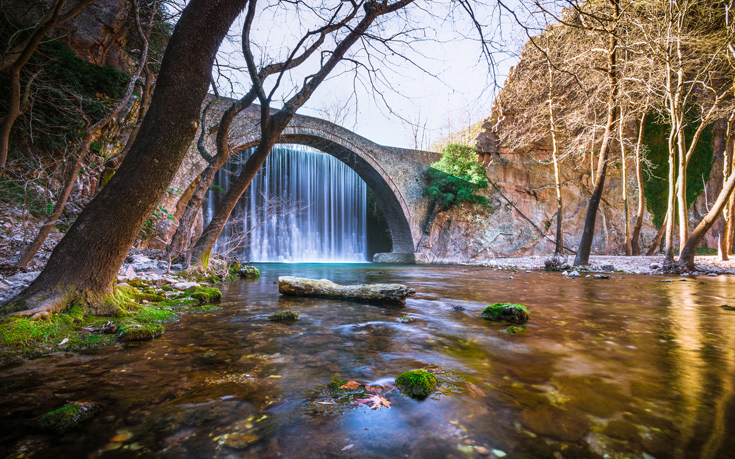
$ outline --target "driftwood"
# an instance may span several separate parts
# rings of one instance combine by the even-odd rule
[[[415,290],[401,284],[366,284],[345,286],[336,284],[326,279],[319,280],[287,276],[281,276],[279,280],[279,292],[284,295],[330,298],[384,305],[403,307],[407,296],[415,294]]]

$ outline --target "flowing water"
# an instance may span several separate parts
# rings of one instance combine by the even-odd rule
[[[220,253],[227,252],[244,260],[264,262],[363,262],[367,261],[366,212],[366,184],[352,169],[332,156],[307,147],[296,145],[276,145],[272,152],[237,205],[215,247]],[[237,176],[252,150],[238,155],[220,170],[204,204],[206,222],[211,220],[215,207],[229,188],[229,181]]]
[[[631,457],[648,458],[733,457],[735,443],[735,313],[720,306],[735,301],[735,285],[729,277],[702,277],[665,283],[660,276],[617,275],[611,280],[562,278],[559,273],[529,273],[446,266],[264,264],[261,279],[224,285],[221,311],[186,316],[153,342],[121,345],[95,354],[55,354],[0,371],[0,457],[14,457],[319,458],[446,458],[490,457],[531,458]],[[333,300],[281,297],[274,282],[280,274],[329,279],[340,283],[399,282],[414,287],[418,294],[399,310]],[[102,410],[92,419],[65,435],[48,435],[23,426],[27,420],[63,405],[68,401],[99,402]],[[438,392],[421,402],[391,390],[395,376],[415,367],[435,370],[441,385]],[[492,323],[477,317],[487,303],[511,301],[527,305],[532,319],[521,334],[506,333],[507,324]],[[325,388],[336,372],[346,379],[377,385],[392,409],[349,404],[357,395],[335,395]],[[294,324],[268,322],[266,315],[289,309],[301,316]],[[397,321],[402,315],[414,319],[407,323]]]

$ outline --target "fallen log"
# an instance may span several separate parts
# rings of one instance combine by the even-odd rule
[[[279,292],[284,295],[294,296],[315,297],[339,299],[381,305],[403,307],[407,296],[415,294],[415,290],[401,284],[376,284],[340,285],[326,279],[319,280],[288,276],[280,276],[279,281]]]

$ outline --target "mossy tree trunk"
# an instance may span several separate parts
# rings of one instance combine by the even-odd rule
[[[83,211],[53,252],[45,268],[35,281],[17,297],[8,301],[0,307],[1,312],[40,316],[64,310],[73,304],[83,304],[96,313],[114,313],[115,303],[111,300],[117,273],[142,226],[153,210],[178,169],[196,131],[202,103],[211,79],[211,68],[217,51],[232,22],[246,5],[247,0],[192,0],[185,8],[174,30],[163,59],[150,107],[131,150],[110,182]]]

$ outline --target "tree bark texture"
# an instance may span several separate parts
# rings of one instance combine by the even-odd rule
[[[638,186],[638,203],[636,215],[636,221],[632,233],[630,245],[632,255],[636,256],[641,254],[640,241],[640,234],[642,226],[645,206],[644,182],[642,164],[642,144],[645,128],[646,112],[641,117],[635,153],[636,178]]]
[[[582,235],[573,266],[588,265],[594,234],[596,218],[604,188],[608,158],[613,126],[617,119],[618,110],[617,105],[618,86],[617,65],[617,38],[614,30],[609,36],[608,53],[608,82],[609,86],[608,105],[608,116],[600,152],[594,187],[588,206]],[[620,14],[619,0],[609,0],[615,11],[614,22],[618,21]]]
[[[176,26],[163,59],[151,105],[131,150],[110,182],[83,211],[53,252],[44,270],[34,282],[17,297],[3,305],[4,312],[22,311],[23,315],[44,315],[64,309],[75,303],[86,304],[95,313],[113,313],[115,307],[106,300],[112,292],[117,273],[142,226],[153,210],[176,172],[196,131],[202,102],[209,86],[211,68],[217,51],[231,24],[246,4],[247,0],[192,0],[185,8]]]

